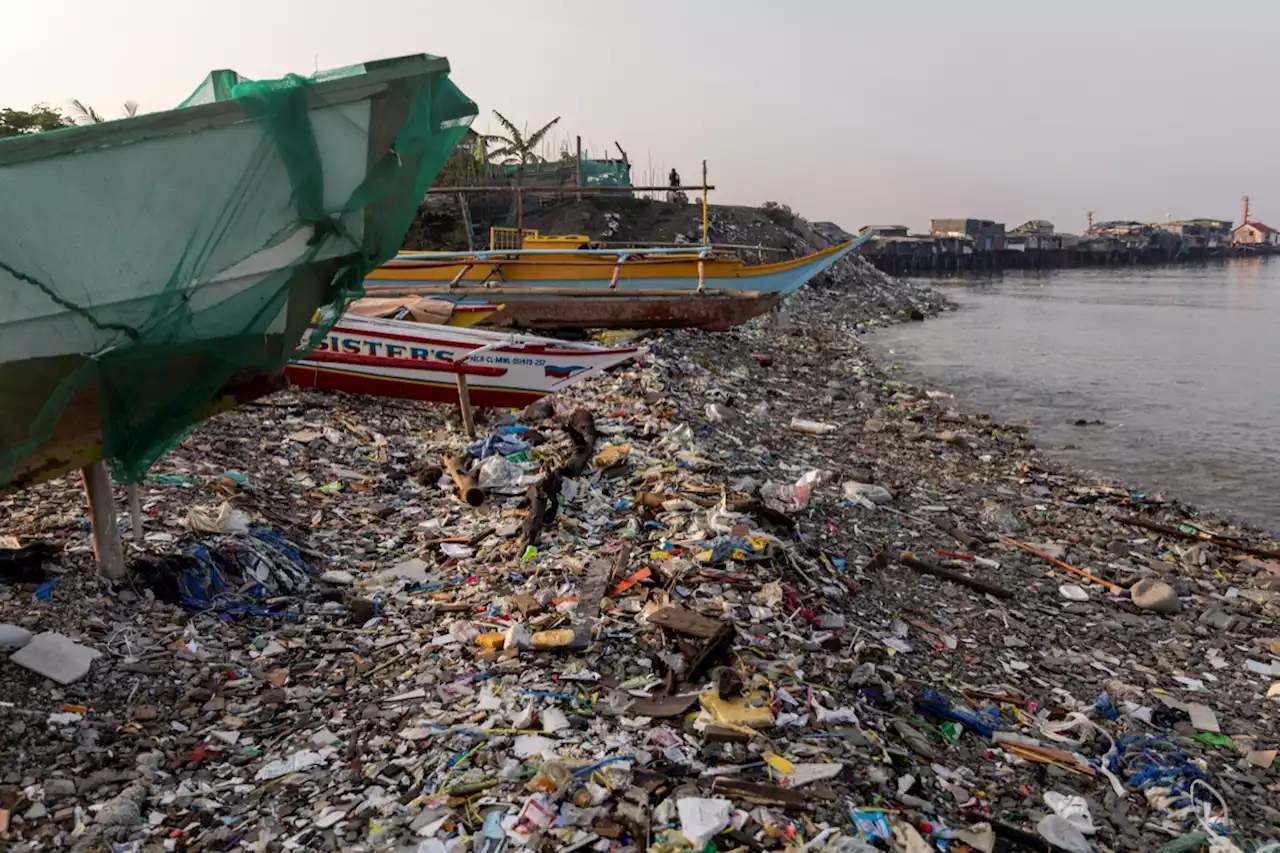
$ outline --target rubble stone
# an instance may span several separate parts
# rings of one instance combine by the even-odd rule
[[[16,625],[6,623],[0,625],[0,653],[8,653],[20,649],[31,641],[33,634],[28,630]]]
[[[1181,604],[1177,594],[1172,586],[1161,581],[1150,578],[1144,578],[1133,585],[1130,589],[1130,595],[1133,602],[1138,607],[1167,615],[1179,612]]]

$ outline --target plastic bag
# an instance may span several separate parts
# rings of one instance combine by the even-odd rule
[[[733,810],[733,803],[726,799],[719,799],[686,797],[678,800],[677,807],[681,823],[681,833],[697,848],[701,848],[712,838],[728,827]]]
[[[818,486],[829,481],[834,475],[833,471],[816,469],[808,472],[791,485],[766,482],[760,489],[761,496],[770,507],[785,512],[797,512],[809,506],[813,490]]]
[[[1072,822],[1057,814],[1047,816],[1041,820],[1037,826],[1038,833],[1048,842],[1073,853],[1092,853],[1092,848],[1088,841]]]
[[[844,483],[842,487],[846,500],[858,502],[862,499],[868,500],[874,504],[885,504],[893,500],[893,496],[890,491],[881,486],[852,481]]]

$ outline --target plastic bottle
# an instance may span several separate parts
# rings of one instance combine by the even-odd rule
[[[793,417],[789,427],[793,431],[815,435],[824,435],[831,434],[837,431],[838,427],[836,425]]]
[[[560,762],[550,761],[542,764],[535,775],[527,782],[526,789],[531,792],[541,791],[556,797],[568,787],[573,780],[573,774]]]

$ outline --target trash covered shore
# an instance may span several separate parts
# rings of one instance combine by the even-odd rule
[[[480,412],[473,442],[452,408],[289,390],[214,418],[158,463],[143,486],[143,542],[130,544],[130,580],[111,586],[93,572],[82,490],[73,476],[0,498],[6,541],[0,570],[0,842],[6,850],[582,850],[725,851],[1262,850],[1280,835],[1277,711],[1280,707],[1280,544],[1173,502],[1087,480],[1046,460],[1021,429],[958,411],[945,392],[905,383],[858,339],[869,319],[935,310],[929,296],[886,313],[842,291],[807,288],[786,316],[722,334],[683,332],[645,338],[646,356],[521,413]]]

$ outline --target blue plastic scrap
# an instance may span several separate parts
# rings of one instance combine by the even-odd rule
[[[699,561],[705,565],[714,565],[725,561],[733,557],[738,560],[747,561],[760,560],[766,558],[765,549],[750,541],[745,537],[721,535],[708,542],[702,544],[702,549],[711,552],[709,556]],[[735,553],[741,556],[734,557]]]
[[[298,547],[275,530],[254,527],[248,536],[228,536],[211,545],[198,543],[188,548],[176,579],[180,603],[187,612],[214,612],[228,618],[243,615],[281,615],[276,608],[262,602],[266,599],[293,594],[309,588],[313,572],[304,560]],[[227,581],[228,576],[243,578],[233,584]]]
[[[892,828],[884,811],[877,809],[850,809],[848,813],[849,818],[862,838],[868,841],[892,839]]]
[[[1203,778],[1203,773],[1173,741],[1162,737],[1147,735],[1131,735],[1120,739],[1117,750],[1118,756],[1112,759],[1111,771],[1125,773],[1127,785],[1141,789],[1154,786],[1171,788],[1175,792],[1187,792],[1194,780]]]
[[[32,594],[32,602],[37,603],[41,601],[46,601],[51,599],[58,582],[58,578],[53,578],[41,584]]]
[[[574,777],[579,778],[589,775],[597,770],[614,763],[621,762],[632,761],[636,758],[634,754],[625,754],[607,758],[590,765],[580,768],[573,773]]]
[[[970,712],[953,709],[949,700],[937,691],[927,687],[923,692],[923,699],[915,700],[914,707],[917,712],[940,719],[962,723],[987,738],[992,738],[1000,723],[999,711],[993,708]]]
[[[495,434],[473,443],[467,447],[467,451],[474,459],[481,460],[494,455],[509,456],[529,449],[532,445],[527,442],[509,435]]]

